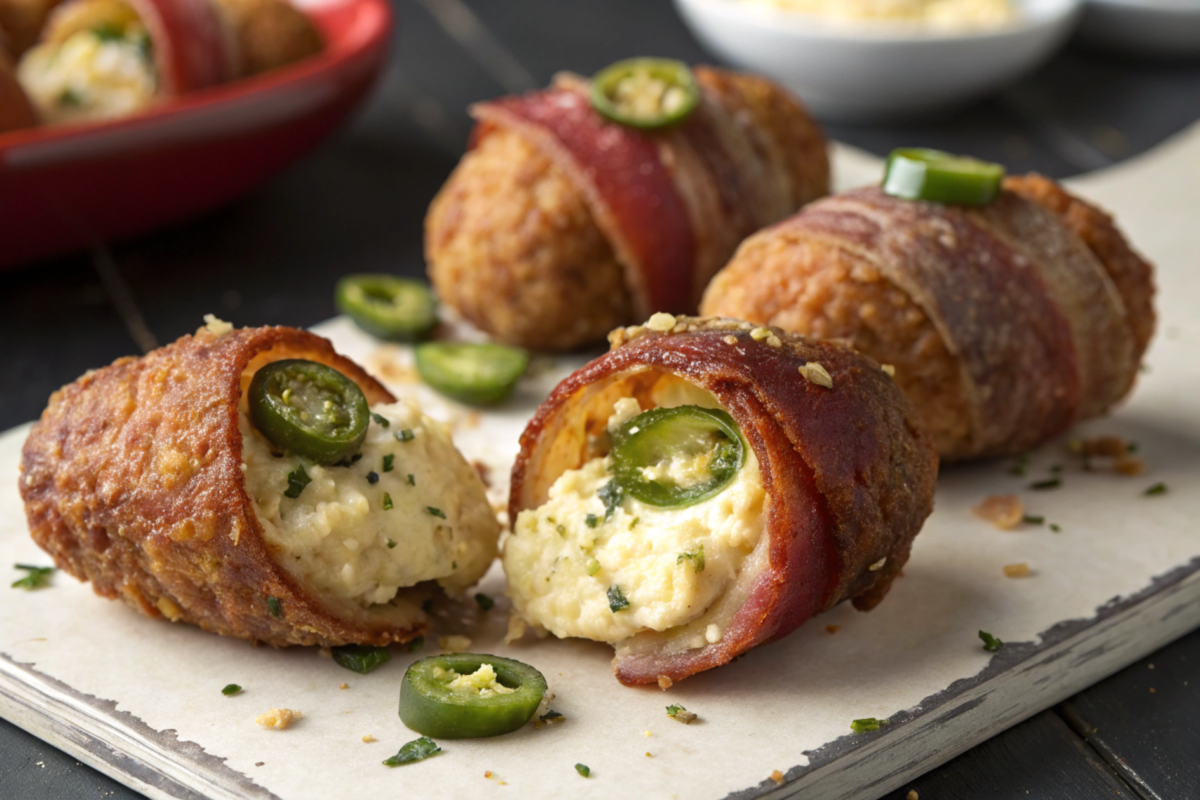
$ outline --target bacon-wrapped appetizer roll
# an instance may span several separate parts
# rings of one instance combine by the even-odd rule
[[[1104,413],[1130,391],[1155,324],[1152,269],[1126,242],[1109,216],[1040,175],[1007,178],[995,202],[974,208],[900,199],[875,188],[864,188],[814,203],[795,216],[748,239],[707,290],[702,306],[704,313],[731,315],[817,337],[847,339],[858,350],[895,367],[895,379],[914,402],[943,459],[958,459],[1019,453],[1057,434],[1075,422]]]
[[[194,623],[213,632],[278,645],[382,644],[410,639],[426,627],[421,602],[437,585],[458,592],[478,581],[495,557],[499,527],[477,474],[455,449],[444,429],[409,403],[396,400],[356,364],[336,354],[327,340],[292,328],[239,329],[212,319],[207,327],[143,357],[122,359],[56,392],[23,448],[20,487],[32,536],[65,571],[92,583],[97,594],[120,598],[147,615]]]
[[[613,327],[649,317],[652,312],[694,313],[704,287],[746,235],[787,215],[828,191],[829,167],[822,134],[798,102],[778,86],[756,76],[656,60],[617,64],[592,81],[560,74],[550,89],[478,104],[471,109],[477,123],[472,148],[435,199],[426,220],[425,246],[430,278],[444,301],[496,339],[536,349],[562,350],[600,339]],[[600,112],[624,102],[631,114]],[[597,91],[608,88],[613,96],[597,106]]]
[[[659,682],[661,686],[722,664],[757,645],[784,636],[810,617],[846,599],[865,611],[880,602],[909,556],[912,541],[932,508],[938,460],[910,404],[879,365],[841,345],[820,342],[731,320],[676,317],[659,313],[644,327],[615,330],[612,350],[572,375],[554,390],[525,431],[513,473],[510,512],[514,525],[502,558],[516,612],[557,636],[586,638],[614,644],[616,677],[627,685]]]

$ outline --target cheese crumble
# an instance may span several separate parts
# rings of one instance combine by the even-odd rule
[[[483,663],[475,672],[468,674],[460,674],[453,670],[446,670],[440,667],[435,667],[434,672],[435,679],[446,681],[446,686],[453,691],[485,698],[513,693],[517,690],[500,684],[492,664]]]
[[[92,30],[84,30],[73,34],[60,43],[43,43],[27,52],[18,66],[18,80],[36,107],[43,122],[52,123],[121,117],[148,107],[154,102],[157,84],[156,72],[145,32],[127,36],[106,36]]]

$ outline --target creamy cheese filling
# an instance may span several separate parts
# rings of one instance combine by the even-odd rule
[[[144,30],[123,36],[111,36],[92,30],[81,30],[58,43],[52,42],[38,45],[25,54],[18,67],[18,80],[36,107],[43,122],[52,123],[121,117],[147,107],[154,101],[157,83],[154,62]]]
[[[447,688],[460,693],[484,698],[513,693],[517,691],[500,683],[492,665],[484,663],[475,672],[467,674],[459,674],[455,669],[446,670],[440,667],[435,667],[433,673],[435,679],[445,681]]]
[[[657,508],[627,496],[608,513],[600,490],[612,481],[611,457],[598,457],[562,474],[550,488],[548,501],[539,508],[521,512],[505,545],[503,561],[514,606],[527,619],[562,637],[578,637],[614,643],[648,630],[664,631],[697,619],[736,581],[740,568],[761,537],[765,496],[759,466],[753,452],[748,450],[745,465],[722,493],[686,508]],[[609,423],[610,431],[641,411],[636,400],[619,400]],[[689,464],[672,464],[653,468],[687,476]],[[707,641],[720,641],[722,631],[707,631]]]
[[[389,405],[377,405],[358,459],[345,466],[321,466],[291,454],[277,455],[243,410],[240,421],[246,484],[267,542],[277,550],[277,558],[313,589],[325,596],[366,607],[390,601],[401,588],[435,580],[450,591],[461,591],[479,580],[495,556],[498,526],[477,473],[458,452],[444,428],[421,413],[414,403],[402,401]],[[286,496],[290,474],[302,466],[310,481],[294,499]]]

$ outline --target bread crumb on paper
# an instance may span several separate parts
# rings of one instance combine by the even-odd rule
[[[914,790],[910,790],[906,796],[906,800],[919,800],[919,796],[918,792]]]
[[[344,690],[349,688],[349,687],[348,683],[344,683],[340,684],[339,689]]]
[[[441,650],[448,652],[466,652],[470,650],[473,641],[468,637],[460,635],[451,635],[438,638],[438,645]]]
[[[372,743],[378,741],[372,734],[367,734],[362,737],[362,743]]]
[[[1011,578],[1020,578],[1029,577],[1032,573],[1031,569],[1027,563],[1022,562],[1020,563],[1008,564],[1003,567],[1004,576]]]
[[[230,333],[234,330],[234,326],[230,323],[221,319],[210,313],[204,315],[203,318],[205,323],[204,328],[214,336],[219,337]]]
[[[671,678],[665,675],[660,675],[657,679],[657,684],[661,690],[665,691],[673,685],[673,682]]]
[[[784,776],[782,772],[778,770],[774,770],[770,775],[770,779],[778,785],[783,785],[784,781]]]
[[[841,629],[841,625],[834,624],[830,624],[825,626],[826,632],[830,634],[835,634]]]
[[[1023,502],[1017,495],[990,495],[972,510],[977,517],[990,523],[997,528],[1003,530],[1013,530],[1022,523],[1024,516]]]
[[[265,713],[259,715],[256,719],[257,724],[266,728],[271,729],[284,730],[303,717],[302,712],[286,708],[274,708]]]

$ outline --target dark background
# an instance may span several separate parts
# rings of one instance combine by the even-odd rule
[[[665,0],[394,0],[398,23],[391,61],[374,95],[357,119],[318,151],[245,199],[203,219],[101,250],[0,273],[0,386],[0,430],[37,418],[50,392],[89,369],[173,340],[194,330],[209,311],[238,325],[311,325],[333,316],[332,289],[340,274],[377,271],[422,275],[421,228],[426,207],[464,150],[470,126],[465,109],[472,101],[543,85],[561,68],[589,74],[619,58],[650,54],[709,62]],[[901,800],[912,789],[924,800],[959,798],[1198,798],[1200,788],[1200,633],[1193,634],[912,782],[886,799]],[[1071,47],[1028,80],[949,119],[922,126],[870,128],[827,126],[829,136],[883,155],[898,145],[930,146],[1004,162],[1013,173],[1034,170],[1059,178],[1101,168],[1145,151],[1200,118],[1200,63],[1134,61]],[[136,798],[140,796],[0,719],[0,798]]]

